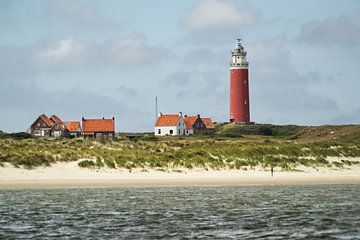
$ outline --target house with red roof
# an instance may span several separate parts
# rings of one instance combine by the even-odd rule
[[[185,119],[186,125],[187,127],[187,131],[190,133],[188,134],[193,134],[197,132],[202,132],[206,131],[206,127],[201,118],[200,119],[200,115],[199,114],[195,116],[191,116],[185,115],[184,119]]]
[[[64,137],[77,137],[81,136],[82,132],[80,122],[63,122],[57,115],[53,115],[50,117],[44,114],[42,114],[32,123],[27,132],[34,136],[41,137],[53,137],[57,138]]]
[[[155,135],[158,136],[164,136],[168,135],[170,136],[183,135],[187,135],[185,122],[181,112],[178,114],[164,114],[160,113],[155,124]]]
[[[82,134],[82,130],[80,122],[76,121],[71,121],[69,122],[64,122],[64,126],[65,125],[67,129],[68,135],[70,138],[73,137],[80,137]]]
[[[207,131],[211,131],[215,130],[215,125],[211,118],[201,118],[202,122],[205,124],[206,128]]]
[[[50,136],[58,138],[63,137],[67,137],[68,135],[68,131],[66,126],[62,120],[57,116],[56,115],[52,115],[50,118],[50,119],[52,122],[52,126],[50,132]]]
[[[184,117],[187,128],[187,131],[190,133],[188,134],[193,134],[199,132],[206,132],[211,131],[215,129],[215,126],[211,118],[202,118],[199,114],[196,116],[191,116],[185,115]]]
[[[107,119],[104,118],[100,119],[85,119],[83,116],[82,121],[82,127],[83,135],[84,137],[95,138],[114,138],[115,136],[115,118]]]
[[[53,126],[53,122],[47,115],[43,114],[42,114],[31,124],[28,130],[28,133],[32,134],[34,136],[41,137],[46,136],[50,136],[51,134],[51,129]]]

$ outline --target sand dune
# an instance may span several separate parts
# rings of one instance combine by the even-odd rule
[[[184,185],[237,185],[260,184],[360,184],[360,166],[357,165],[339,169],[298,167],[296,171],[282,171],[276,168],[272,178],[270,170],[264,170],[259,168],[251,170],[209,170],[209,171],[193,169],[193,170],[179,169],[175,171],[165,171],[134,169],[130,172],[126,169],[86,169],[78,167],[77,162],[60,162],[48,167],[40,167],[35,169],[29,170],[21,168],[16,168],[9,164],[0,168],[0,188],[22,188],[53,187],[113,187],[136,186],[161,186]]]

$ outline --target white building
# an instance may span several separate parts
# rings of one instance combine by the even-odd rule
[[[184,119],[181,112],[178,114],[164,114],[160,113],[155,125],[155,135],[158,136],[164,136],[169,135],[173,136],[180,135],[188,135],[186,129],[186,127]]]

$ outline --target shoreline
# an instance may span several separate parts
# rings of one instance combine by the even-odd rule
[[[360,184],[360,166],[353,166],[346,168],[337,169],[327,168],[319,168],[297,167],[297,171],[280,171],[280,169],[275,169],[273,178],[270,171],[257,168],[250,170],[217,170],[183,169],[180,171],[160,171],[152,169],[135,169],[130,172],[124,169],[85,169],[77,166],[77,161],[72,162],[62,162],[56,163],[48,167],[40,167],[30,170],[22,168],[16,168],[9,164],[0,168],[0,189],[43,188],[101,188],[132,187],[155,187],[178,186],[211,186],[222,185],[226,186],[249,185],[293,185],[316,184]]]
[[[60,188],[116,188],[139,187],[167,187],[190,186],[246,186],[267,185],[271,186],[274,185],[311,185],[356,184],[360,184],[360,177],[344,177],[338,178],[320,177],[296,178],[288,179],[261,179],[257,178],[239,179],[222,179],[218,178],[210,179],[154,179],[148,180],[140,179],[130,180],[132,179],[122,180],[46,180],[30,180],[8,181],[0,181],[0,190],[7,189],[37,189]]]

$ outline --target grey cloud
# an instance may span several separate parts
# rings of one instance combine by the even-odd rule
[[[297,42],[298,41],[310,44],[347,47],[345,46],[359,46],[360,42],[360,11],[358,10],[351,16],[341,16],[337,17],[327,18],[323,20],[314,20],[308,22],[302,26],[300,35],[297,38]]]

